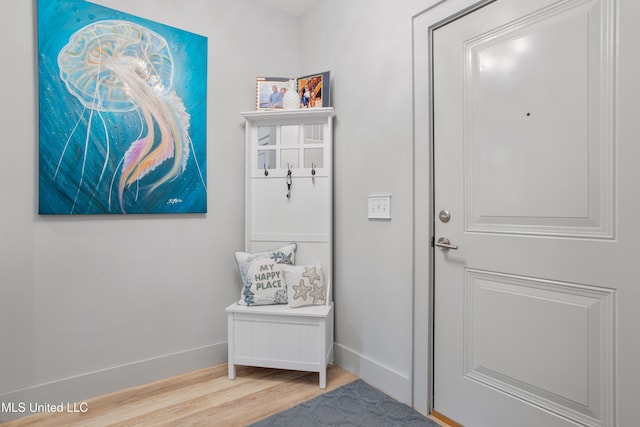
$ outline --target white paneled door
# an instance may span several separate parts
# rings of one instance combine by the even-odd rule
[[[434,409],[467,427],[640,426],[640,412],[633,408],[638,397],[638,351],[640,312],[638,261],[640,201],[640,138],[629,131],[638,127],[621,119],[638,110],[628,92],[638,89],[628,70],[620,71],[620,59],[640,54],[636,41],[625,39],[635,28],[618,37],[619,2],[636,9],[632,0],[497,0],[433,30],[433,80],[435,251]],[[629,65],[637,68],[637,59],[629,60]]]

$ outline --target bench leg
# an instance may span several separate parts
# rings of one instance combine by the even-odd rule
[[[235,379],[236,375],[235,365],[233,363],[229,362],[228,365],[228,376],[229,380],[231,380]]]
[[[325,368],[320,370],[319,375],[319,387],[322,389],[326,389],[327,375],[327,370],[325,365]]]

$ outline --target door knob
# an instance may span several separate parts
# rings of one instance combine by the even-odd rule
[[[442,237],[440,238],[439,238],[435,244],[435,246],[442,248],[444,250],[450,250],[448,249],[457,250],[458,246],[451,243],[448,238]]]

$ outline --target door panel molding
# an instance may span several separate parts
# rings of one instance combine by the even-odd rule
[[[616,292],[612,289],[466,268],[464,290],[463,358],[464,364],[464,377],[571,420],[589,426],[602,426],[603,414],[612,414],[614,409],[615,311]]]
[[[608,239],[615,239],[615,145],[614,141],[615,63],[615,14],[612,0],[571,0],[556,3],[468,40],[464,44],[464,111],[465,231],[472,232]],[[544,72],[553,86],[540,88],[537,77]],[[493,108],[489,109],[481,102],[487,93],[491,93]],[[566,96],[557,99],[554,94],[560,92]],[[513,178],[508,181],[501,179],[507,174]],[[537,48],[528,50],[528,44],[535,44]]]

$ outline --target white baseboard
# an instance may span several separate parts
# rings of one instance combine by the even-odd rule
[[[30,405],[45,404],[57,405],[78,402],[100,395],[147,383],[172,376],[227,362],[227,343],[223,342],[139,361],[123,365],[83,374],[6,393],[0,396],[0,423],[31,415]]]
[[[344,369],[356,375],[364,381],[387,394],[397,400],[410,406],[412,401],[412,391],[411,379],[407,376],[397,372],[338,343],[334,343],[334,363]]]

